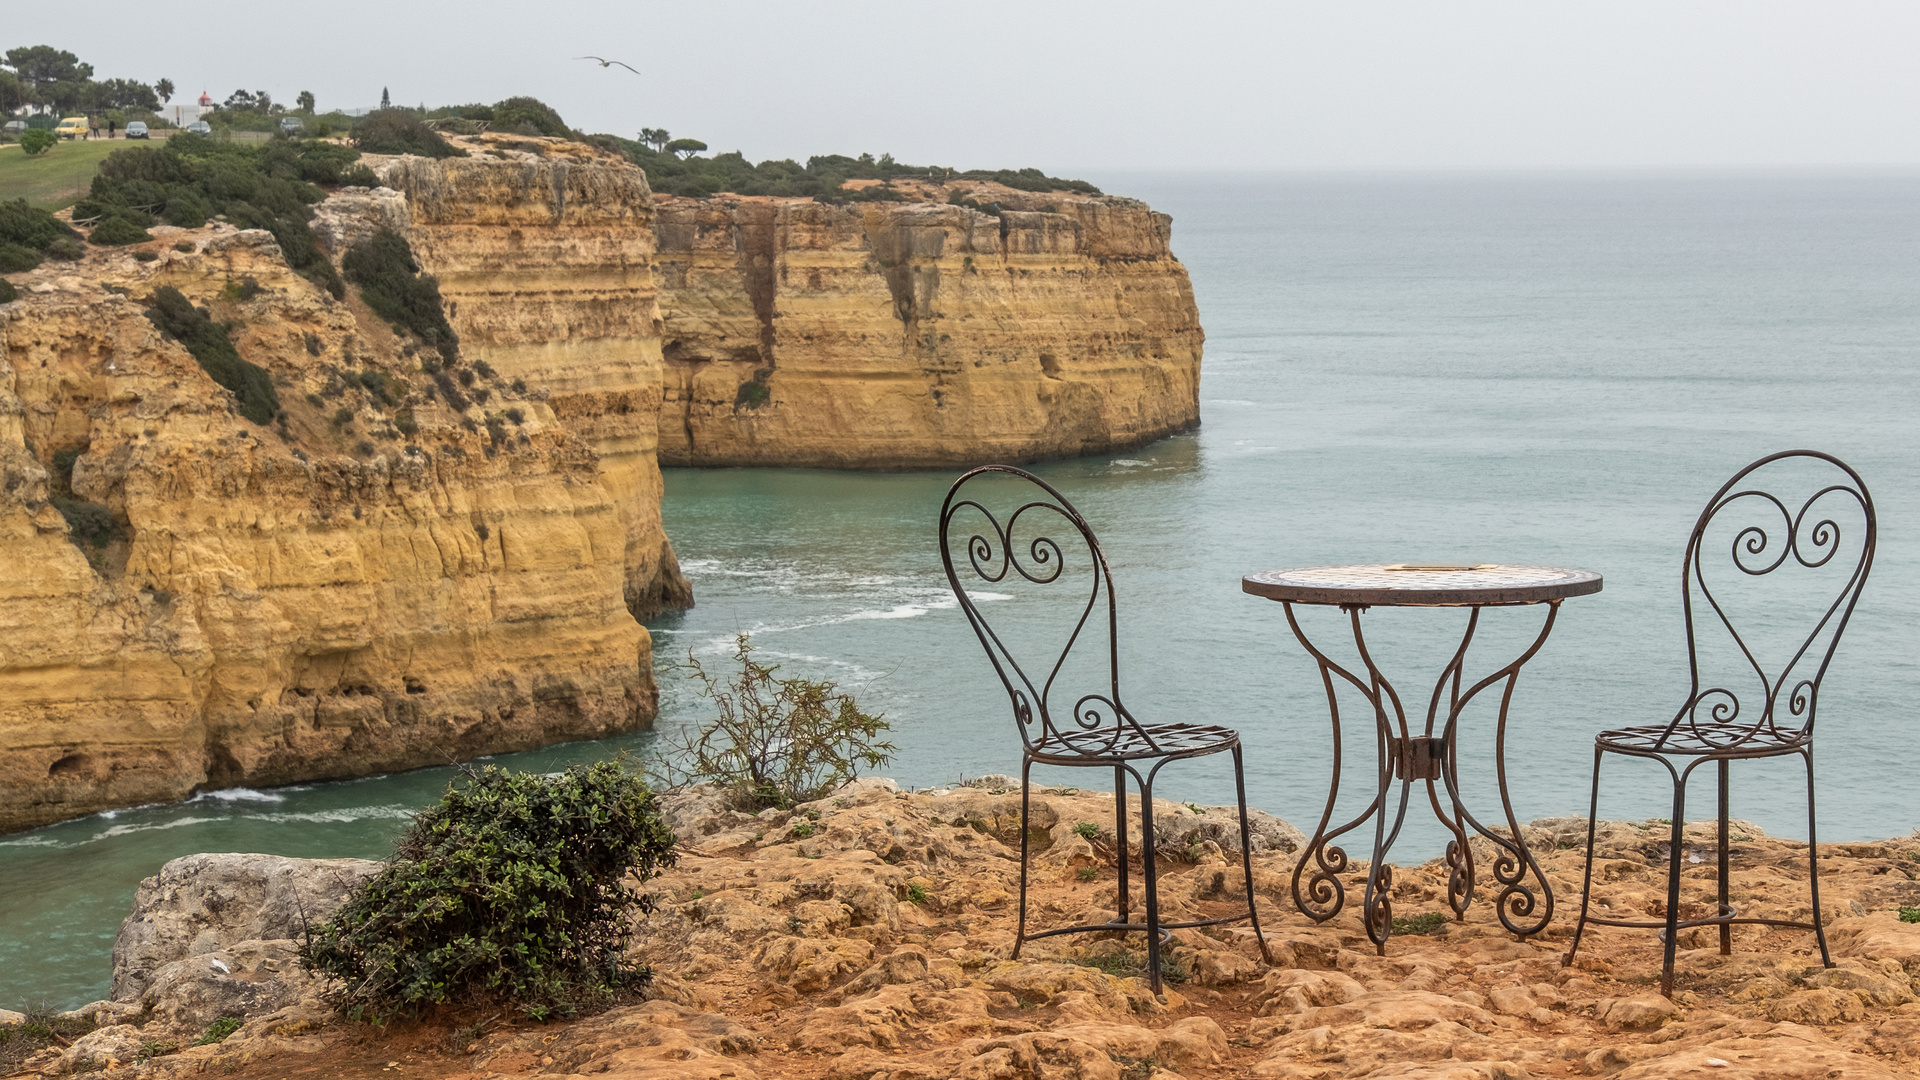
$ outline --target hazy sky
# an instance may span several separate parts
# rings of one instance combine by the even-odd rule
[[[889,151],[902,161],[970,167],[1039,166],[1056,173],[1118,168],[1497,168],[1920,165],[1920,4],[1910,0],[1775,2],[1370,0],[1145,3],[976,0],[966,3],[558,0],[450,4],[353,1],[198,6],[95,0],[78,20],[68,5],[15,3],[0,32],[4,45],[50,43],[76,52],[103,76],[170,77],[184,95],[265,89],[284,102],[310,89],[324,107],[374,105],[385,85],[397,103],[435,105],[534,94],[578,128],[629,135],[653,125],[755,158]],[[627,60],[643,75],[570,59],[585,52]]]

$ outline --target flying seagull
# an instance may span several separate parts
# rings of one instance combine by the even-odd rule
[[[616,64],[636,74],[640,74],[638,70],[623,62],[616,60],[610,60],[595,56],[582,56],[574,59],[587,59],[597,61],[604,68],[609,67]]]

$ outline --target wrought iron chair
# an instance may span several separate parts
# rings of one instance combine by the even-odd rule
[[[1023,744],[1019,919],[1013,959],[1028,940],[1070,933],[1144,931],[1148,938],[1148,974],[1153,993],[1162,994],[1161,949],[1173,930],[1250,919],[1263,956],[1272,962],[1255,910],[1241,744],[1235,729],[1195,723],[1142,724],[1123,705],[1119,687],[1116,610],[1109,567],[1093,531],[1072,504],[1050,485],[1021,469],[989,464],[967,472],[952,485],[941,510],[938,534],[948,582],[1008,693]],[[1051,929],[1031,934],[1026,931],[1031,768],[1036,764],[1114,770],[1119,909],[1112,921]],[[1160,769],[1171,761],[1231,752],[1238,804],[1247,911],[1221,917],[1169,923],[1160,920],[1153,835],[1153,785]],[[979,607],[982,600],[1008,598],[986,590],[1018,587],[1071,620],[1064,640],[1029,649],[1014,643],[1006,619],[998,633]],[[1130,922],[1127,828],[1128,776],[1140,792],[1145,922]],[[1081,672],[1067,670],[1076,645],[1097,640],[1101,621],[1094,613],[1104,596],[1105,657],[1084,664],[1090,679],[1083,692],[1062,692]],[[1010,511],[999,517],[988,507],[993,493],[1002,496],[995,505]],[[954,543],[964,539],[964,563],[956,564]],[[1010,492],[1006,478],[1024,482]],[[1084,567],[1067,565],[1083,555]],[[1022,658],[1037,662],[1030,673]]]
[[[1875,509],[1863,481],[1851,467],[1823,452],[1789,451],[1762,458],[1738,472],[1710,500],[1693,529],[1683,565],[1683,601],[1691,680],[1690,693],[1669,723],[1604,731],[1596,739],[1584,893],[1579,922],[1563,963],[1571,965],[1587,924],[1663,930],[1662,993],[1672,994],[1679,931],[1696,926],[1719,926],[1720,953],[1731,954],[1731,926],[1755,924],[1813,930],[1825,965],[1832,966],[1820,910],[1814,804],[1813,737],[1820,686],[1872,565],[1877,533]],[[1729,899],[1729,762],[1789,755],[1803,759],[1807,781],[1812,922],[1742,916]],[[1590,913],[1600,765],[1606,753],[1657,759],[1673,779],[1672,834],[1665,917],[1661,922],[1600,917]],[[1718,775],[1718,907],[1711,918],[1680,918],[1686,786],[1695,768],[1714,761]],[[1808,606],[1818,616],[1804,638],[1780,618],[1739,619],[1748,635],[1735,626],[1739,591],[1798,587],[1818,599]],[[1703,676],[1709,646],[1716,647],[1740,677],[1719,685]],[[1771,631],[1782,638],[1784,662],[1770,675],[1754,634]],[[1813,492],[1796,508],[1775,492],[1797,472],[1810,474],[1798,485]],[[1708,554],[1727,544],[1731,565]],[[1782,584],[1761,583],[1778,572]],[[1851,551],[1858,530],[1858,556]]]

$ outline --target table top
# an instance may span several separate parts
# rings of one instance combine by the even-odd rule
[[[1287,569],[1245,575],[1242,591],[1275,600],[1311,604],[1376,606],[1453,606],[1534,604],[1599,592],[1603,583],[1599,574],[1565,568],[1487,564],[1456,566],[1408,564],[1374,564]]]

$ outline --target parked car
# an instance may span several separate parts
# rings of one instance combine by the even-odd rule
[[[64,117],[55,128],[55,134],[61,138],[66,139],[83,138],[87,136],[90,126],[88,118],[84,116]]]
[[[279,125],[280,132],[290,137],[302,134],[304,127],[302,120],[298,117],[286,116],[281,119]]]
[[[29,127],[25,120],[10,120],[0,127],[0,135],[10,138],[16,139]]]
[[[185,130],[189,133],[201,135],[210,135],[212,131],[210,124],[202,120],[197,120],[187,125]]]
[[[127,124],[124,134],[125,139],[138,139],[145,140],[150,138],[148,126],[144,122],[138,121],[132,121]]]

